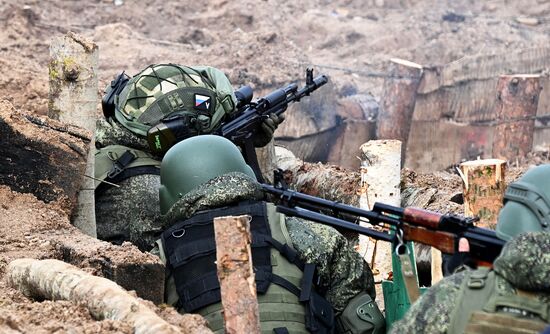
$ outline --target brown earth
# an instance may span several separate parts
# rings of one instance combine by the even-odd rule
[[[428,66],[458,61],[468,55],[497,53],[547,44],[550,31],[550,2],[546,0],[493,0],[489,1],[453,0],[369,0],[239,1],[213,0],[209,2],[152,0],[148,2],[99,0],[83,1],[0,0],[0,98],[10,101],[17,109],[43,115],[47,114],[49,39],[70,30],[94,40],[100,49],[99,86],[104,87],[121,69],[132,75],[148,64],[168,62],[217,66],[227,73],[235,86],[250,84],[260,93],[294,80],[302,80],[305,67],[310,66],[330,76],[332,87],[326,89],[324,96],[347,96],[372,94],[378,101],[386,63],[390,57],[404,58]],[[74,230],[59,202],[46,204],[31,195],[16,193],[0,185],[0,333],[132,333],[125,323],[107,320],[95,321],[83,307],[64,301],[32,301],[6,285],[4,278],[7,262],[20,257],[45,258],[61,258],[58,252],[45,236]],[[460,212],[460,179],[453,171],[424,174],[404,171],[404,204],[413,204],[443,212]],[[319,130],[336,119],[334,109],[328,108],[312,119],[298,119],[294,128],[288,120],[280,130],[281,135],[295,136],[312,127]],[[549,162],[548,152],[540,152],[512,161],[507,180],[515,179],[531,165]],[[165,319],[170,319],[171,309],[157,309]]]

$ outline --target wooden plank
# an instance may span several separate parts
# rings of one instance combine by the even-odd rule
[[[251,255],[250,216],[245,215],[241,216],[214,217],[214,224],[216,247],[217,272],[220,285],[223,313],[225,333],[231,334],[246,333],[254,334],[260,333],[259,310]]]
[[[446,168],[463,160],[472,160],[478,157],[483,158],[491,157],[492,151],[493,133],[494,129],[490,126],[470,126],[452,122],[427,121],[425,122],[413,122],[411,129],[411,134],[409,138],[409,148],[407,151],[407,158],[405,166],[419,172],[430,172],[434,170],[441,170]]]
[[[460,61],[441,66],[424,69],[424,74],[418,89],[417,99],[414,114],[414,121],[422,121],[442,119],[452,119],[458,122],[465,122],[488,121],[494,120],[493,109],[496,84],[500,75],[515,73],[540,73],[550,67],[550,48],[543,47],[496,55],[480,55],[464,57]],[[541,93],[539,103],[539,115],[550,115],[550,88],[546,88]],[[550,79],[546,76],[543,80],[543,87],[549,87]]]
[[[544,70],[550,67],[550,47],[538,47],[514,52],[508,52],[500,54],[478,55],[466,56],[457,61],[438,67],[426,68],[423,79],[418,89],[418,94],[427,94],[445,87],[455,86],[466,81],[474,81],[495,78],[503,74],[520,73],[536,73]]]

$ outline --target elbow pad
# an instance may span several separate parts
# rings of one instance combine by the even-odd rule
[[[384,317],[377,305],[367,293],[360,293],[351,300],[337,319],[337,333],[354,334],[382,334],[386,332],[385,328],[386,326]]]

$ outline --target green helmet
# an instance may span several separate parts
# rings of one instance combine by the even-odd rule
[[[150,65],[127,82],[124,88],[114,99],[115,107],[115,118],[126,128],[137,135],[146,136],[148,130],[165,118],[180,115],[185,116],[189,121],[189,126],[198,133],[210,133],[220,124],[226,114],[232,113],[235,109],[236,100],[232,86],[225,74],[216,68],[205,66],[198,66],[190,67],[171,64]]]
[[[524,232],[550,231],[550,164],[538,166],[529,170],[518,180],[508,185],[504,197],[504,207],[500,210],[497,223],[496,232],[497,236],[502,239],[507,241],[516,236]]]
[[[160,175],[161,183],[159,192],[161,213],[165,214],[176,201],[198,186],[214,178],[230,172],[241,172],[256,180],[255,175],[251,167],[247,165],[239,149],[230,141],[224,137],[213,135],[200,135],[183,140],[172,147],[167,151],[161,163],[161,170]]]

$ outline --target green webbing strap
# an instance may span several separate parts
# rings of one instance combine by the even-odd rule
[[[395,253],[395,248],[392,246],[392,261],[393,281],[383,280],[382,285],[385,308],[385,315],[387,332],[391,329],[391,325],[402,318],[408,310],[411,304],[408,296],[404,278],[401,273],[401,262],[399,258]],[[416,280],[417,274],[416,263],[414,250],[414,246],[412,242],[406,242],[405,244],[410,261],[412,270]],[[420,295],[428,288],[419,288],[419,293]],[[393,228],[390,233],[395,235],[395,231]]]
[[[145,152],[119,145],[112,145],[98,150],[95,155],[95,187],[96,191],[101,186],[108,185],[102,180],[121,182],[120,175],[131,169],[136,169],[137,173],[132,173],[125,175],[129,177],[134,175],[149,174],[160,175],[159,172],[160,161],[153,158],[153,156]]]
[[[406,291],[410,302],[413,303],[418,299],[420,294],[418,285],[418,281],[412,265],[411,258],[407,252],[404,254],[399,254],[398,256],[401,263],[401,275],[403,279]]]

